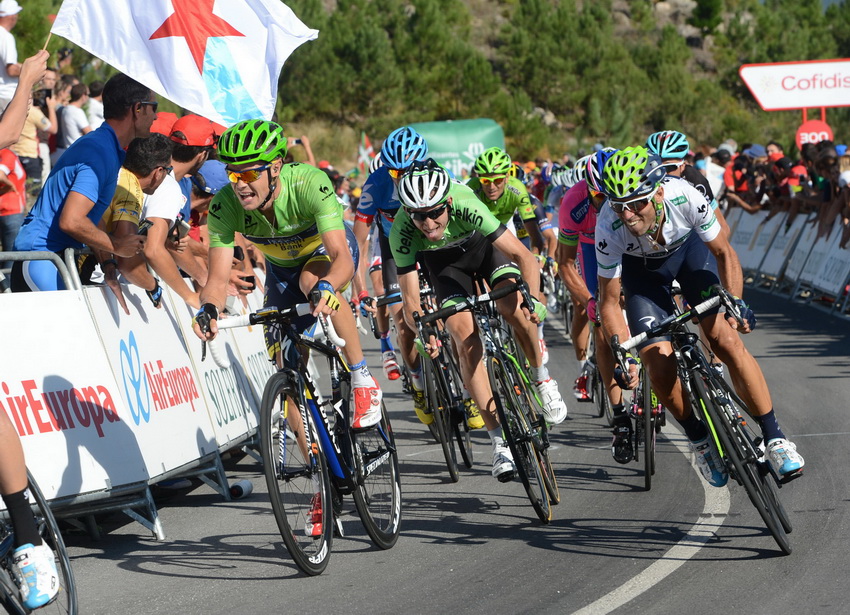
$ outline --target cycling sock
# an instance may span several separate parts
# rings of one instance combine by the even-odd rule
[[[684,430],[689,440],[693,442],[704,439],[708,434],[707,426],[692,412],[685,420],[678,420]]]
[[[543,331],[544,327],[543,323],[539,323],[537,326],[538,336],[539,339],[544,339],[544,333]]]
[[[422,369],[420,364],[420,368],[415,370],[409,366],[408,368],[411,384],[415,390],[419,391],[423,391],[422,380]]]
[[[464,386],[462,395],[464,400],[470,399],[471,397],[471,395],[466,387],[465,388]]]
[[[388,331],[381,334],[380,344],[382,352],[394,351],[394,347],[390,338],[390,332]]]
[[[579,373],[582,374],[585,370],[585,368],[587,364],[587,360],[583,360],[579,360]]]
[[[539,367],[533,367],[531,368],[535,376],[535,381],[539,383],[539,382],[543,382],[549,378],[549,374],[548,370],[546,366],[541,364]]]
[[[503,437],[503,433],[501,427],[497,427],[487,432],[490,438],[494,448],[498,446],[503,446],[505,445]]]
[[[785,439],[785,436],[778,424],[774,411],[772,408],[770,412],[762,416],[755,417],[761,428],[765,444],[766,442],[780,438]]]
[[[15,536],[15,548],[28,544],[32,544],[35,546],[42,544],[29,503],[25,495],[26,489],[18,492],[1,496],[6,505]]]
[[[365,359],[365,358],[360,362],[350,366],[352,377],[352,387],[373,387],[374,382]]]

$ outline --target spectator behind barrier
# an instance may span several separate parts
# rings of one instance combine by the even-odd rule
[[[85,245],[117,256],[130,257],[141,252],[146,238],[136,235],[115,239],[96,226],[114,196],[119,171],[125,156],[125,149],[136,137],[149,137],[150,126],[156,117],[157,102],[151,90],[125,75],[119,74],[109,79],[104,88],[104,124],[98,129],[82,137],[71,146],[48,177],[35,204],[25,220],[15,244],[15,250],[60,252],[68,248],[80,249]],[[12,291],[56,290],[66,288],[55,266],[48,261],[15,262],[12,271]]]

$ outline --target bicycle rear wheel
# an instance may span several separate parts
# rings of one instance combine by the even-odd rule
[[[456,455],[452,438],[453,431],[451,413],[451,403],[446,394],[444,382],[438,381],[445,376],[437,370],[443,370],[438,360],[423,359],[424,368],[423,372],[426,382],[426,398],[434,417],[432,425],[432,430],[441,447],[451,481],[458,482],[459,478]]]
[[[375,545],[382,549],[390,549],[398,540],[401,516],[401,487],[397,453],[391,424],[384,405],[382,403],[382,420],[376,427],[352,432],[352,439],[358,488],[352,493],[357,511],[365,528]]]
[[[271,377],[265,388],[261,407],[260,444],[266,481],[274,515],[282,538],[291,556],[300,570],[311,576],[321,574],[327,566],[332,547],[334,522],[330,480],[322,446],[310,410],[301,406],[301,392],[296,390],[291,372],[279,372]]]
[[[548,493],[543,476],[544,471],[539,464],[531,437],[531,428],[521,407],[513,385],[503,364],[497,358],[490,358],[488,364],[488,373],[496,407],[505,438],[512,453],[518,474],[535,511],[542,523],[549,523],[551,519],[551,507]]]
[[[59,592],[52,602],[38,609],[39,613],[62,615],[75,615],[78,611],[76,588],[74,578],[66,548],[56,521],[48,504],[31,474],[27,471],[30,504],[42,542],[52,550],[60,584]],[[7,540],[9,550],[0,562],[0,591],[3,595],[0,601],[9,613],[24,614],[32,612],[23,605],[19,582],[12,570],[12,544],[14,537],[10,532],[2,536],[4,544]],[[4,524],[0,523],[0,535],[4,532]]]
[[[749,435],[742,426],[741,416],[721,386],[713,382],[713,377],[708,377],[708,383],[698,376],[694,380],[698,394],[704,402],[703,406],[715,428],[723,450],[723,455],[731,473],[739,484],[743,486],[749,498],[782,552],[787,555],[793,551],[780,515],[777,497],[768,481],[773,479],[767,477],[758,460]]]
[[[641,371],[641,380],[643,403],[643,413],[641,418],[643,429],[644,465],[644,474],[645,490],[650,490],[652,485],[652,477],[655,472],[655,458],[656,432],[654,423],[653,406],[653,395],[651,389],[651,384],[647,370],[644,367]]]

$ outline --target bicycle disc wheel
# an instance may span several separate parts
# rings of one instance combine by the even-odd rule
[[[280,372],[271,377],[265,388],[261,408],[260,445],[265,475],[273,512],[282,538],[289,552],[299,569],[310,576],[321,574],[327,566],[333,542],[333,510],[330,483],[326,462],[313,418],[308,409],[299,407],[300,394],[291,383],[290,373]]]
[[[698,394],[704,401],[704,409],[710,414],[723,448],[724,459],[730,467],[738,483],[743,486],[750,500],[758,512],[766,526],[783,553],[790,554],[792,550],[785,528],[780,520],[778,511],[775,505],[778,501],[759,468],[759,463],[745,440],[750,438],[741,428],[737,418],[737,413],[719,385],[713,384],[708,385],[698,377],[695,381]],[[712,388],[711,394],[708,387]]]
[[[74,578],[66,548],[56,521],[48,504],[31,474],[27,471],[30,505],[36,521],[36,526],[43,543],[51,549],[59,578],[59,590],[54,600],[48,604],[38,609],[38,613],[72,615],[78,612],[76,588]],[[12,560],[12,535],[8,534],[2,538],[9,541],[9,552],[0,561],[0,591],[4,594],[1,601],[9,613],[24,614],[32,612],[24,606],[19,584],[11,568]]]
[[[493,357],[489,363],[488,373],[497,411],[506,441],[511,451],[518,474],[536,513],[543,523],[549,523],[551,519],[551,508],[548,493],[542,477],[542,470],[538,462],[531,439],[531,429],[521,409],[512,384],[501,362]]]
[[[355,505],[364,527],[375,545],[382,549],[390,549],[398,540],[401,516],[401,486],[397,454],[392,427],[384,405],[382,403],[382,420],[376,427],[352,432],[352,438],[358,487],[353,493]]]
[[[445,394],[444,389],[437,380],[443,375],[436,372],[441,368],[439,362],[429,359],[422,359],[426,365],[427,373],[423,370],[426,382],[426,398],[434,417],[432,434],[433,432],[441,447],[451,481],[458,482],[459,478],[456,456],[452,439],[451,412],[451,405]]]

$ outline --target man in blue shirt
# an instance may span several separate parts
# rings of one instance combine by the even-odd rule
[[[81,249],[84,245],[123,257],[131,257],[141,252],[146,237],[138,235],[129,235],[114,239],[96,226],[111,201],[116,188],[118,173],[125,156],[124,150],[135,137],[149,137],[151,124],[156,118],[157,103],[154,94],[149,88],[122,74],[117,74],[106,83],[103,94],[105,123],[73,143],[51,171],[35,204],[25,220],[15,243],[15,250],[60,252],[69,247]],[[15,262],[12,269],[11,286],[13,291],[58,290],[65,287],[55,266],[48,261]]]

